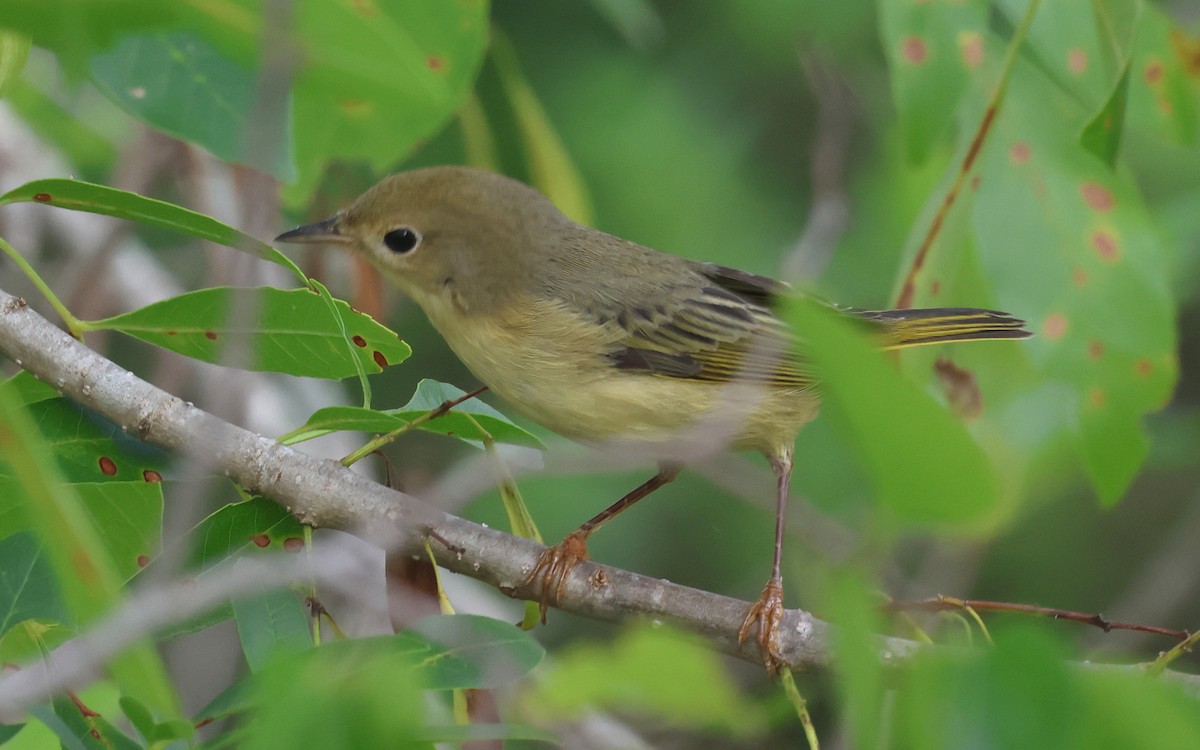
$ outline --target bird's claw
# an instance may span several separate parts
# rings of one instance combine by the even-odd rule
[[[549,548],[543,553],[525,580],[523,585],[536,585],[541,623],[545,623],[549,606],[558,604],[565,590],[568,575],[579,562],[589,560],[586,535],[574,531],[563,539],[560,543]]]
[[[772,578],[765,586],[759,599],[750,606],[738,633],[739,644],[744,643],[750,635],[751,630],[757,627],[757,641],[764,664],[769,674],[774,677],[786,663],[781,654],[778,642],[778,629],[784,612],[782,581]]]

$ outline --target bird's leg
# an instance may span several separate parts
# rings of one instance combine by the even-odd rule
[[[792,468],[792,449],[790,446],[772,456],[768,457],[777,478],[776,523],[772,573],[758,600],[750,606],[738,634],[739,644],[744,642],[757,624],[757,640],[764,663],[770,675],[775,675],[784,663],[778,644],[778,628],[784,612],[781,567],[783,538],[785,529],[786,503],[788,498]]]
[[[556,545],[545,551],[525,580],[525,584],[538,583],[540,609],[542,622],[546,621],[547,607],[558,602],[564,592],[567,578],[570,572],[580,561],[588,560],[587,539],[598,528],[621,512],[659,488],[675,479],[682,468],[677,464],[661,464],[658,473],[586,522]]]

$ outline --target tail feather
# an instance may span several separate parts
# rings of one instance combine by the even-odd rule
[[[1000,311],[970,308],[932,308],[877,311],[854,311],[854,315],[877,325],[882,335],[882,347],[892,349],[947,342],[1028,338],[1033,334],[1025,328],[1025,321]]]

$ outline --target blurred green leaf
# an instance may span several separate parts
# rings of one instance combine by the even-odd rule
[[[959,420],[904,378],[861,334],[851,322],[808,299],[796,299],[788,316],[803,333],[805,353],[815,365],[821,387],[824,415],[846,434],[871,476],[880,502],[904,521],[922,523],[960,522],[978,519],[996,505],[998,487],[995,472],[979,445]]]
[[[62,600],[52,567],[43,554],[42,546],[31,532],[20,532],[0,539],[0,636],[4,635],[15,625],[27,619],[32,619],[57,623],[70,623],[72,620]]]
[[[649,0],[589,0],[594,9],[611,24],[630,46],[640,49],[647,49],[659,43],[664,33],[663,22],[658,12]]]
[[[284,654],[296,653],[313,647],[313,638],[306,613],[295,593],[289,589],[279,588],[259,594],[235,599],[231,605],[244,655],[252,672],[258,672],[272,659]]]
[[[855,747],[878,747],[881,728],[878,719],[883,706],[884,688],[883,669],[876,640],[883,629],[878,604],[878,595],[872,591],[863,576],[858,571],[840,571],[830,581],[823,610],[833,627],[831,631],[837,687]]]
[[[554,128],[542,104],[522,73],[516,54],[508,40],[496,30],[492,43],[492,57],[502,85],[514,113],[529,169],[531,183],[552,200],[563,213],[579,224],[591,224],[593,212],[585,184],[571,157]]]
[[[516,741],[520,741],[519,747],[524,748],[528,742],[550,745],[556,748],[563,747],[561,739],[546,731],[525,725],[474,723],[463,725],[424,726],[417,735],[423,740],[431,742],[460,744],[471,742],[482,742],[490,740],[504,740],[506,748]]]
[[[509,623],[487,616],[461,615],[437,615],[425,618],[391,639],[393,649],[410,654],[414,659],[417,674],[425,686],[434,689],[476,688],[483,689],[509,684],[535,667],[546,652],[529,633]]]
[[[987,57],[1001,54],[1003,49],[990,47],[985,43],[988,18],[989,3],[982,0],[969,0],[957,3],[915,3],[908,0],[881,0],[879,8],[885,55],[891,70],[890,82],[905,139],[909,160],[923,162],[933,145],[945,132],[953,120],[961,97],[973,72],[982,67]]]
[[[152,304],[129,313],[86,323],[89,330],[116,330],[192,358],[250,369],[332,379],[351,377],[358,372],[338,322],[331,319],[329,308],[321,296],[308,289],[283,290],[272,287],[240,288],[218,287],[198,290]],[[384,367],[406,360],[412,350],[392,332],[365,314],[353,311],[346,302],[337,300],[336,306],[361,366],[369,373],[380,373]]]
[[[203,239],[252,254],[291,270],[302,280],[307,279],[291,260],[269,245],[203,214],[172,204],[114,188],[76,180],[51,178],[27,183],[0,196],[0,205],[19,202],[36,202],[68,209],[113,216]]]
[[[271,125],[255,118],[259,73],[234,62],[194,30],[178,30],[122,36],[110,50],[91,58],[92,81],[114,102],[131,115],[175,137],[200,145],[225,161],[242,163],[267,171],[285,182],[295,179],[290,135],[282,118],[278,125],[279,133],[265,133]]]
[[[389,169],[448,120],[468,95],[480,64],[488,35],[486,0],[446,3],[439,0],[396,0],[388,3],[317,0],[304,0],[295,7],[296,41],[304,53],[294,79],[292,118],[299,179],[290,192],[293,198],[310,194],[328,161],[336,159],[362,159],[377,172]]]
[[[99,134],[72,112],[62,106],[26,80],[22,78],[14,81],[6,101],[23,120],[36,130],[40,138],[53,146],[69,160],[83,178],[89,180],[102,180],[108,175],[116,159],[116,148],[107,138]]]
[[[0,0],[0,23],[3,27],[26,34],[38,45],[55,51],[66,71],[76,78],[81,77],[88,57],[95,52],[108,46],[122,33],[131,29],[150,28],[167,24],[179,18],[178,4],[157,2],[153,0],[64,0],[48,3],[19,0]]]
[[[71,699],[62,695],[57,695],[52,699],[53,711],[62,723],[56,726],[51,726],[66,747],[77,745],[88,750],[141,750],[142,746],[137,742],[119,730],[99,714],[85,715]]]
[[[1147,4],[1140,17],[1132,66],[1128,118],[1131,126],[1162,134],[1180,144],[1194,146],[1200,129],[1200,115],[1196,93],[1196,71],[1189,68],[1189,60],[1196,56],[1197,42],[1195,37],[1176,27],[1162,8]]]
[[[4,98],[19,77],[24,67],[30,48],[30,39],[22,34],[0,31],[0,98]]]
[[[246,725],[248,731],[238,746],[247,750],[271,750],[282,747],[318,747],[324,750],[356,750],[366,748],[421,747],[413,744],[420,736],[424,713],[424,697],[416,670],[418,654],[394,647],[389,637],[335,641],[317,648],[279,658],[257,674],[254,703],[258,708]]]
[[[627,628],[613,644],[580,643],[560,651],[558,658],[543,671],[540,680],[524,697],[525,712],[544,721],[570,720],[595,709],[612,709],[665,721],[674,726],[725,732],[741,736],[762,732],[766,718],[760,705],[750,701],[738,691],[716,655],[691,636],[656,626],[640,624]]]
[[[41,401],[58,398],[59,394],[52,387],[38,379],[26,370],[22,370],[6,380],[2,381],[2,387],[9,389],[18,404],[25,406]]]
[[[1082,146],[1096,156],[1111,168],[1115,167],[1123,132],[1130,74],[1130,68],[1127,62],[1116,85],[1102,107],[1084,127],[1080,137]]]

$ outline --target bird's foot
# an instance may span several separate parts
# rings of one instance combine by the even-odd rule
[[[557,604],[564,593],[567,578],[571,571],[579,562],[588,560],[587,535],[577,531],[571,533],[558,544],[545,550],[524,582],[525,585],[536,584],[539,595],[538,599],[541,623],[545,624],[548,607]]]
[[[765,667],[771,676],[775,676],[781,667],[786,665],[778,644],[778,629],[784,612],[782,581],[777,578],[772,578],[766,584],[758,600],[751,605],[738,632],[738,643],[744,643],[750,635],[751,630],[757,627],[757,640]]]

